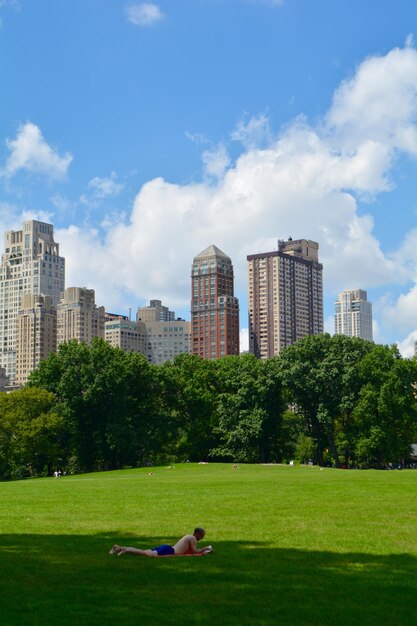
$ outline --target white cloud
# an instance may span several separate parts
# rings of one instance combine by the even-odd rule
[[[157,4],[149,3],[142,3],[140,4],[134,4],[127,6],[125,10],[128,20],[132,23],[138,26],[148,26],[162,20],[165,16],[165,15]]]
[[[327,127],[334,135],[332,140],[348,151],[357,150],[358,146],[370,141],[387,149],[396,149],[417,155],[417,129],[415,124],[417,87],[416,50],[407,46],[403,49],[393,49],[387,55],[370,57],[361,64],[352,78],[343,82],[334,94],[333,103],[326,120]]]
[[[238,296],[247,293],[247,254],[276,249],[277,239],[289,236],[309,238],[320,242],[320,259],[324,264],[324,287],[331,295],[353,286],[368,289],[373,287],[406,284],[417,278],[417,257],[412,238],[407,238],[400,250],[389,255],[381,247],[374,233],[374,222],[371,216],[358,213],[357,196],[387,193],[392,187],[392,170],[396,152],[414,155],[415,118],[417,107],[417,54],[414,49],[406,48],[365,60],[353,77],[338,89],[328,114],[321,125],[310,126],[304,118],[296,119],[277,136],[272,136],[267,118],[261,115],[238,125],[233,138],[244,142],[247,147],[234,164],[227,166],[226,148],[205,153],[206,172],[216,176],[215,180],[206,179],[203,183],[172,184],[159,177],[148,182],[137,193],[131,214],[121,223],[105,222],[105,236],[101,239],[97,231],[82,231],[73,227],[59,232],[62,253],[66,256],[72,284],[84,284],[86,266],[97,293],[97,301],[115,309],[130,294],[133,306],[154,297],[162,298],[171,308],[188,310],[190,295],[190,269],[193,257],[208,245],[214,243],[233,259],[236,280],[235,289]],[[397,308],[406,321],[404,329],[417,317],[417,288],[399,300]]]
[[[405,357],[410,357],[414,356],[414,345],[417,340],[417,330],[415,330],[402,340],[397,342],[397,345],[401,354]]]
[[[106,178],[95,177],[89,181],[88,186],[93,192],[94,196],[99,199],[103,199],[109,197],[113,197],[119,194],[123,190],[124,184],[117,182],[117,175],[115,171],[111,172],[110,177]]]
[[[239,121],[235,129],[231,135],[232,140],[241,142],[246,149],[261,148],[269,144],[272,139],[272,134],[269,125],[269,120],[264,113],[256,117],[248,118],[247,116]]]
[[[230,164],[230,158],[225,145],[221,143],[214,149],[204,151],[202,155],[203,164],[204,168],[204,172],[208,177],[217,178],[217,179],[222,177]]]
[[[76,207],[76,203],[67,197],[60,194],[56,194],[50,197],[49,199],[53,206],[57,209],[60,216],[64,216],[68,217],[75,214]]]
[[[241,328],[240,331],[240,352],[247,352],[249,349],[249,332],[247,327],[245,328]]]
[[[53,219],[53,213],[47,211],[29,210],[22,211],[21,216],[21,222],[18,228],[21,228],[21,223],[25,221],[33,220],[37,220],[48,223],[52,223]]]
[[[59,179],[64,177],[73,158],[71,154],[67,153],[61,156],[46,142],[38,126],[32,123],[28,122],[19,127],[16,138],[12,140],[6,140],[6,144],[10,152],[5,168],[2,170],[2,174],[7,177],[13,176],[20,170],[26,170],[33,173],[37,173],[45,175],[53,179]]]

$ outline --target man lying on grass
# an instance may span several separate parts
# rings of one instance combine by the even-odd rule
[[[119,556],[129,553],[142,556],[154,557],[163,556],[201,556],[212,552],[212,546],[207,546],[200,549],[197,548],[197,542],[205,537],[205,531],[202,527],[197,527],[192,534],[185,535],[173,546],[165,544],[149,549],[144,550],[131,547],[127,547],[116,544],[109,551],[110,554],[116,554]]]

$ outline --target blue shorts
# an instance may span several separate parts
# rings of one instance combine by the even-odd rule
[[[158,555],[159,556],[163,556],[174,555],[175,553],[174,549],[171,545],[167,544],[162,544],[162,545],[152,548],[152,550],[156,551]]]

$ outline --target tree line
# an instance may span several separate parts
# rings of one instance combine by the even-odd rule
[[[325,334],[305,337],[270,360],[259,360],[249,353],[210,361],[185,353],[161,366],[150,365],[141,354],[124,352],[97,338],[89,346],[72,341],[64,344],[32,373],[27,386],[14,392],[0,394],[0,479],[11,479],[52,474],[56,470],[72,473],[186,461],[282,462],[293,460],[348,467],[379,467],[409,459],[411,444],[417,441],[417,362],[413,359],[403,359],[395,346],[385,346],[355,338]]]

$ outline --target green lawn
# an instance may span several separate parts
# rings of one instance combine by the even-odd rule
[[[189,465],[155,468],[153,477],[145,469],[0,483],[0,622],[3,626],[130,625],[299,625],[378,625],[397,626],[417,623],[417,471],[347,471],[309,467],[269,466]],[[151,559],[126,555],[121,558],[107,555],[113,542],[143,547],[172,541],[200,524],[207,529],[206,542],[214,546],[215,552],[203,558]]]

